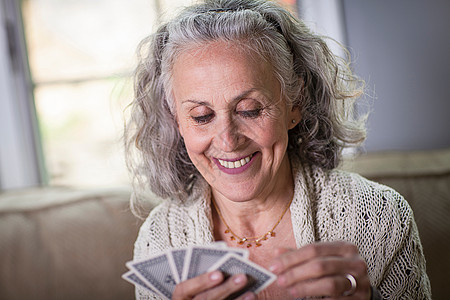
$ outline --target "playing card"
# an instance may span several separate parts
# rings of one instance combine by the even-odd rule
[[[209,245],[210,246],[193,246],[188,248],[186,253],[185,260],[183,268],[182,281],[195,277],[204,273],[220,259],[229,253],[233,253],[241,257],[248,258],[248,251],[243,249],[235,248],[220,248]]]
[[[131,270],[122,275],[122,278],[129,282],[133,284],[138,285],[153,292],[154,293],[158,293],[149,286],[142,280],[132,271]]]
[[[149,286],[159,294],[163,297],[167,299],[171,299],[176,283],[169,264],[167,254],[163,253],[158,255],[138,261],[134,261],[127,263],[127,266],[142,280]]]
[[[209,244],[214,247],[225,248],[227,248],[228,247],[225,241],[215,241],[217,242],[213,242],[212,244]]]
[[[183,248],[179,249],[173,249],[168,251],[167,253],[169,261],[169,264],[176,281],[178,283],[182,281],[183,269],[185,261],[186,253],[187,249],[186,248]],[[218,248],[227,248],[227,244],[223,241],[219,241],[213,243],[207,246],[210,246]]]
[[[233,253],[229,253],[208,269],[208,271],[218,270],[222,272],[226,277],[231,276],[237,274],[246,274],[249,281],[246,287],[235,295],[232,295],[232,298],[236,297],[248,291],[251,291],[257,294],[271,284],[276,279],[276,275],[272,273],[260,266],[252,262],[245,258],[238,256]]]
[[[186,253],[186,249],[173,249],[175,250],[168,251],[167,254],[170,266],[173,274],[177,283],[181,282],[182,275],[183,271],[183,269]]]

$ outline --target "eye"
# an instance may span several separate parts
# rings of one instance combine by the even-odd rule
[[[207,106],[205,105],[196,105],[196,106],[190,109],[189,112],[190,118],[197,124],[195,125],[200,125],[205,124],[209,122],[213,119],[215,115],[214,111]]]
[[[245,118],[251,118],[249,119],[256,118],[261,115],[262,109],[260,108],[251,110],[236,111],[238,112],[236,113]]]
[[[235,109],[236,114],[241,117],[244,118],[252,119],[256,118],[260,116],[262,112],[264,107],[261,102],[253,98],[244,98],[238,103]]]
[[[200,124],[205,124],[212,120],[212,119],[214,116],[214,114],[212,113],[208,114],[199,116],[192,116],[192,118],[196,123],[202,125]]]

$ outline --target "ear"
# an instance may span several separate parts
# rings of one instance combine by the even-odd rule
[[[291,107],[289,112],[288,115],[288,122],[289,122],[288,126],[289,130],[295,127],[300,121],[302,117],[301,114],[300,109],[297,105]]]
[[[301,111],[299,105],[294,105],[290,108],[289,117],[289,126],[288,124],[289,130],[295,127],[300,122],[302,118]],[[299,77],[298,79],[301,87],[301,94],[305,93],[304,92],[304,81],[302,77]]]

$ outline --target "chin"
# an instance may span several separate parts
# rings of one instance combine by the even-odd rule
[[[236,187],[236,185],[233,185],[229,186],[217,188],[212,187],[213,191],[221,195],[227,199],[234,202],[245,202],[247,201],[255,198],[255,190],[253,189]]]

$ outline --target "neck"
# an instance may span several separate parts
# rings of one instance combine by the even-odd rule
[[[283,189],[281,193],[265,198],[250,199],[245,201],[240,202],[229,200],[223,197],[218,197],[214,192],[212,195],[212,199],[220,212],[229,226],[236,225],[240,227],[246,227],[254,225],[256,228],[260,227],[255,224],[260,220],[265,221],[270,221],[271,217],[276,217],[283,212],[283,211],[292,199],[294,193],[292,188]]]

